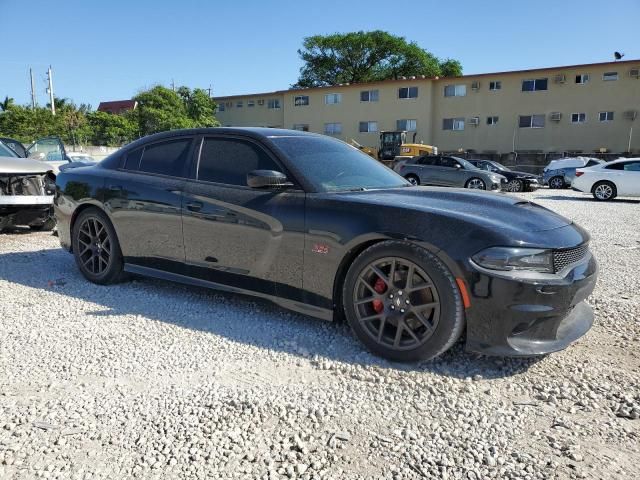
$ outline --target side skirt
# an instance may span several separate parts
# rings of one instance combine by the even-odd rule
[[[279,297],[204,280],[174,273],[147,267],[125,263],[124,266],[124,271],[134,274],[190,285],[222,291],[247,295],[262,298],[270,301],[284,308],[306,315],[328,321],[333,321],[334,312],[331,310]]]

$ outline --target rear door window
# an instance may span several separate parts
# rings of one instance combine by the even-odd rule
[[[282,172],[282,170],[263,148],[251,142],[241,139],[205,138],[200,157],[197,176],[198,180],[232,185],[247,186],[247,174],[254,170],[273,170]]]
[[[458,163],[457,161],[452,158],[448,157],[442,157],[439,162],[439,166],[444,167],[451,168],[455,168]]]
[[[191,138],[175,140],[155,144],[145,147],[139,165],[138,170],[142,172],[160,174],[164,175],[179,176],[183,170],[188,157],[189,148],[191,143]],[[129,159],[127,158],[125,169]]]

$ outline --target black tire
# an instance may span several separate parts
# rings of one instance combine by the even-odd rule
[[[367,248],[354,260],[347,273],[343,287],[342,298],[345,315],[356,337],[373,353],[393,361],[407,362],[429,359],[438,356],[450,348],[460,337],[464,329],[465,319],[461,295],[454,277],[445,265],[431,253],[411,243],[400,241],[385,241]],[[427,329],[414,318],[399,315],[397,310],[390,312],[394,302],[398,304],[398,310],[404,304],[396,295],[396,300],[387,300],[387,293],[379,294],[387,303],[382,314],[374,313],[374,316],[385,315],[376,326],[372,322],[364,320],[362,309],[370,309],[375,306],[358,297],[359,289],[363,289],[364,278],[371,269],[372,264],[391,260],[416,265],[416,273],[425,274],[428,278],[425,283],[432,292],[434,302],[438,302],[436,319],[435,308],[428,314],[435,320],[432,329]],[[391,337],[397,337],[399,329],[401,338],[407,332],[407,327],[411,328],[409,322],[419,326],[410,337],[417,339],[406,346],[388,344]],[[409,303],[410,289],[405,288],[406,302]],[[404,287],[414,283],[401,280],[397,283],[404,283]],[[425,337],[420,339],[415,337],[415,332]],[[401,329],[393,322],[403,323]],[[419,286],[412,290],[422,292]],[[427,333],[420,334],[420,328]],[[375,329],[382,333],[374,334]]]
[[[31,229],[37,231],[50,231],[54,229],[56,225],[56,222],[55,217],[49,217],[45,222],[41,224],[31,225],[30,226]]]
[[[480,178],[476,177],[473,177],[466,182],[465,187],[466,188],[471,189],[475,189],[486,190],[486,185],[485,181]]]
[[[566,188],[566,185],[563,177],[559,176],[556,176],[549,179],[548,184],[550,189],[562,189]]]
[[[600,201],[608,201],[614,199],[617,195],[617,189],[614,183],[607,181],[599,181],[593,185],[591,192],[595,200]]]
[[[416,185],[416,186],[420,185],[420,181],[418,177],[416,175],[410,174],[406,176],[405,175],[405,179],[411,183],[412,185]]]
[[[72,247],[77,266],[85,278],[94,283],[104,285],[120,282],[124,278],[123,265],[123,259],[116,233],[109,219],[105,213],[97,208],[91,207],[81,212],[73,225],[72,236]],[[97,231],[95,237],[90,237],[84,232],[88,230],[92,233]],[[101,225],[104,229],[92,229],[92,225]],[[104,259],[107,248],[107,241],[109,250],[108,259]],[[90,249],[86,249],[90,243]],[[100,268],[94,268],[97,264]]]

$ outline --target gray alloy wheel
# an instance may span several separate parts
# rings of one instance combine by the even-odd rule
[[[72,248],[76,262],[82,274],[91,282],[105,285],[119,281],[123,278],[123,258],[115,231],[109,219],[104,212],[96,208],[90,208],[81,212],[73,225],[72,234]]]
[[[512,179],[507,183],[506,187],[505,187],[507,191],[512,192],[521,192],[524,190],[524,186],[522,181],[517,179]]]
[[[461,335],[465,322],[461,296],[456,280],[448,269],[436,256],[416,245],[406,242],[390,240],[375,244],[362,252],[353,262],[346,275],[341,298],[346,318],[354,333],[369,350],[390,360],[401,361],[425,360],[439,355],[451,347]]]
[[[358,278],[353,294],[356,316],[367,334],[379,344],[398,351],[414,349],[425,342],[432,334],[437,326],[440,318],[440,302],[438,293],[429,275],[416,264],[406,259],[395,257],[387,257],[369,263]]]
[[[486,190],[486,186],[484,181],[479,178],[475,177],[471,179],[470,179],[465,186],[466,188],[473,189],[477,189]]]
[[[549,187],[552,189],[562,189],[565,187],[565,183],[563,178],[558,176],[551,178],[548,183],[549,183]]]
[[[408,175],[404,178],[407,178],[405,179],[411,183],[411,184],[416,186],[420,184],[418,177],[417,177],[414,175]]]
[[[613,199],[617,194],[616,188],[614,184],[610,182],[600,182],[595,184],[593,188],[592,193],[595,199],[601,201],[605,201]]]

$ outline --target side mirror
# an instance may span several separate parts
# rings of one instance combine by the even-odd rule
[[[458,163],[456,163],[455,166],[456,169],[462,169],[462,165]]]
[[[294,186],[288,179],[286,175],[280,172],[271,170],[255,170],[247,173],[247,185],[252,188],[280,188]]]

